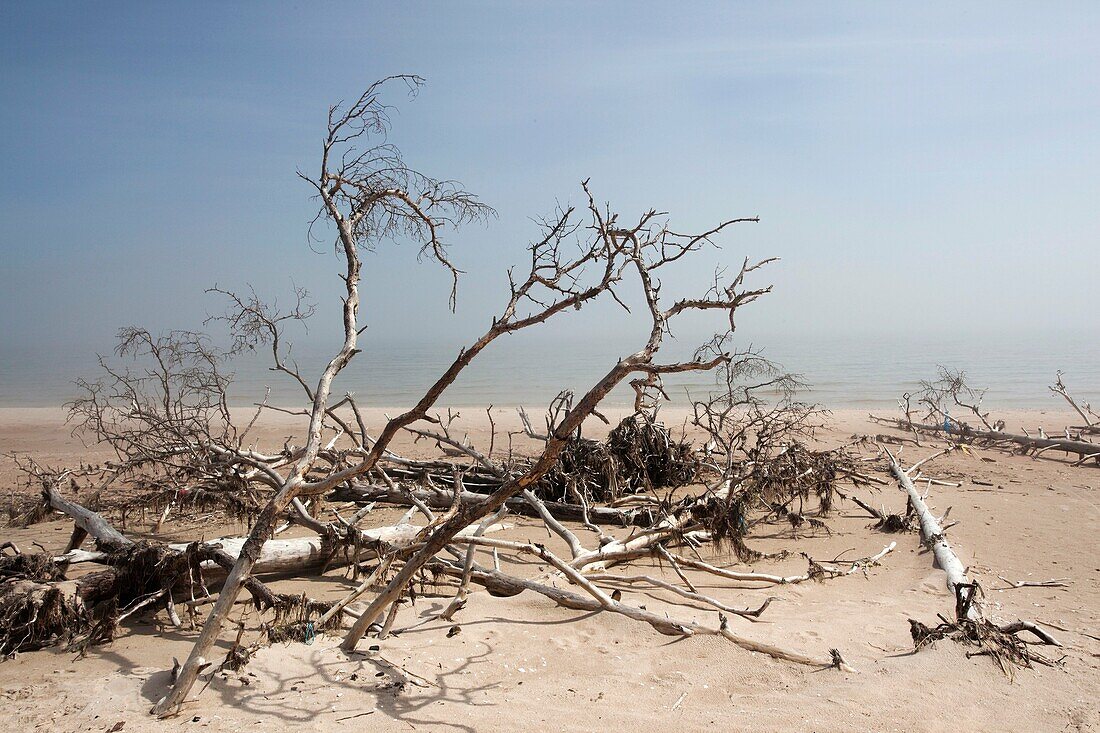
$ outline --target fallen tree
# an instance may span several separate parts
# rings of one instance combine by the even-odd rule
[[[650,419],[622,425],[612,438],[611,452],[581,438],[581,426],[614,387],[629,380],[636,392],[636,413],[652,415],[663,374],[710,370],[739,358],[730,353],[735,311],[771,289],[742,287],[747,276],[763,264],[746,261],[731,279],[718,276],[706,290],[667,303],[659,281],[665,270],[708,245],[733,224],[756,219],[730,219],[695,235],[675,232],[651,209],[629,224],[595,200],[585,183],[585,220],[570,206],[541,223],[542,235],[530,248],[530,266],[525,278],[509,272],[507,302],[486,331],[462,351],[410,410],[388,420],[376,435],[369,434],[353,396],[331,399],[334,381],[358,353],[361,250],[398,236],[419,241],[422,255],[444,267],[452,276],[451,307],[459,272],[450,259],[441,234],[449,227],[485,217],[492,210],[452,182],[433,179],[407,166],[396,148],[387,142],[359,145],[387,132],[388,115],[379,95],[389,83],[403,83],[414,92],[422,82],[418,77],[402,76],[380,81],[351,103],[330,108],[317,176],[300,175],[313,187],[321,207],[314,224],[331,232],[342,264],[342,344],[315,379],[306,378],[289,357],[283,330],[313,315],[307,294],[297,290],[292,308],[283,311],[256,296],[214,287],[229,302],[225,315],[213,320],[229,327],[233,347],[222,354],[205,334],[179,330],[160,337],[139,327],[122,330],[117,355],[147,364],[134,371],[103,361],[104,378],[80,382],[84,394],[69,406],[76,428],[113,447],[118,459],[89,473],[99,490],[142,490],[166,503],[161,521],[172,511],[173,497],[193,497],[246,514],[253,528],[241,546],[190,655],[179,670],[172,691],[155,706],[159,716],[176,712],[203,667],[241,588],[252,583],[277,524],[289,520],[320,531],[316,514],[329,493],[393,470],[425,470],[394,455],[389,446],[400,432],[429,433],[416,423],[441,424],[429,411],[462,371],[499,337],[532,327],[605,296],[623,305],[618,289],[632,279],[652,325],[639,351],[626,355],[577,400],[565,394],[552,406],[545,442],[537,456],[494,476],[499,482],[483,501],[461,501],[461,468],[453,467],[456,499],[438,516],[410,493],[403,496],[430,518],[394,566],[397,570],[349,631],[345,644],[350,647],[387,608],[392,608],[427,562],[450,547],[460,532],[522,495],[529,503],[544,487],[582,507],[581,520],[595,527],[589,503],[652,487],[652,476],[665,485],[680,485],[695,477],[694,457]],[[266,453],[247,443],[255,418],[242,428],[233,421],[226,392],[231,381],[221,364],[228,355],[259,347],[269,347],[274,371],[287,376],[306,398],[306,408],[288,411],[306,419],[305,443]],[[729,326],[689,360],[661,363],[656,357],[676,317],[695,311],[719,311]],[[358,537],[352,528],[339,522],[324,527],[340,543]],[[542,504],[539,514],[553,528],[553,511]],[[278,409],[263,400],[256,412]],[[436,432],[440,445],[455,441]]]
[[[130,540],[100,514],[60,495],[55,475],[41,474],[43,503],[47,511],[62,513],[74,521],[74,535],[65,552],[58,556],[17,554],[0,558],[0,655],[66,642],[83,646],[112,640],[120,622],[140,611],[146,613],[164,609],[175,627],[181,625],[176,602],[185,601],[191,608],[214,596],[211,591],[234,565],[248,539],[240,536],[185,543],[164,543]],[[267,541],[253,567],[253,576],[298,574],[395,553],[413,544],[422,528],[409,523],[358,530],[352,526],[321,525],[321,534],[309,537]],[[320,615],[328,606],[309,599],[275,593],[254,576],[244,582],[257,608],[285,616],[293,609],[310,607]],[[108,568],[67,581],[66,568],[75,563],[97,563]],[[86,538],[94,540],[96,552],[78,549]],[[461,538],[478,528],[471,527],[458,533]],[[338,552],[354,543],[356,552]],[[310,621],[308,614],[299,614],[302,622]]]
[[[914,395],[907,393],[898,401],[903,415],[900,419],[870,416],[872,420],[915,434],[938,435],[957,441],[985,443],[991,445],[1017,445],[1024,452],[1037,456],[1048,451],[1059,451],[1079,456],[1075,466],[1094,459],[1100,465],[1100,444],[1089,442],[1084,436],[1092,432],[1091,409],[1087,404],[1082,408],[1067,394],[1059,372],[1055,385],[1050,387],[1053,393],[1063,396],[1079,415],[1085,418],[1087,425],[1081,428],[1065,428],[1063,437],[1052,437],[1039,428],[1039,437],[1005,432],[1004,420],[990,421],[990,412],[982,410],[982,400],[986,391],[970,387],[963,372],[940,366],[937,380],[922,382],[920,390]],[[964,414],[969,414],[980,423],[980,427],[975,427],[950,413],[956,408]],[[917,409],[923,409],[923,415],[916,418],[914,414]],[[912,405],[915,397],[917,405]]]
[[[939,424],[916,423],[897,418],[887,418],[872,416],[872,420],[908,431],[915,430],[922,433],[947,437],[963,441],[983,441],[992,444],[1014,444],[1036,455],[1051,450],[1074,454],[1085,460],[1100,459],[1100,444],[1060,438],[1038,438],[1025,435],[1007,433],[1002,431],[981,430],[955,423]]]
[[[674,297],[661,286],[667,272],[711,244],[741,219],[731,219],[691,235],[678,232],[654,209],[629,220],[597,201],[585,181],[581,209],[563,208],[542,223],[525,271],[509,271],[506,301],[485,331],[460,351],[412,407],[370,431],[354,396],[334,397],[336,380],[359,352],[361,252],[392,238],[411,239],[452,277],[451,306],[458,274],[441,236],[448,228],[484,217],[490,210],[453,182],[434,179],[408,168],[397,149],[382,139],[389,121],[379,95],[387,84],[421,85],[417,77],[396,77],[372,86],[351,104],[330,108],[318,172],[307,179],[320,204],[316,226],[331,234],[340,263],[342,342],[318,375],[307,377],[290,358],[286,330],[314,314],[306,293],[297,290],[289,311],[249,294],[214,288],[228,303],[225,315],[212,320],[229,328],[231,346],[223,352],[208,335],[182,330],[159,336],[141,328],[122,329],[117,356],[133,368],[103,359],[101,379],[84,381],[69,414],[77,429],[113,448],[115,459],[101,465],[35,474],[53,488],[31,515],[62,511],[77,523],[70,545],[47,568],[94,560],[127,572],[143,567],[134,554],[139,547],[157,559],[156,574],[115,591],[115,624],[127,613],[164,609],[172,620],[177,597],[193,609],[214,603],[170,691],[153,709],[160,717],[177,713],[204,668],[243,587],[258,605],[277,611],[268,639],[300,639],[354,617],[342,646],[350,651],[368,633],[389,634],[405,598],[445,577],[458,580],[458,589],[443,619],[461,610],[471,582],[503,596],[530,589],[566,606],[618,613],[674,635],[716,634],[741,647],[797,663],[847,669],[839,652],[808,654],[757,643],[731,631],[726,618],[756,619],[768,605],[743,610],[695,588],[687,573],[704,573],[747,591],[852,576],[878,564],[895,545],[851,562],[806,559],[805,571],[783,574],[728,567],[697,552],[706,542],[735,552],[743,563],[766,557],[748,546],[750,531],[764,521],[823,530],[840,481],[863,485],[868,479],[845,452],[809,449],[819,411],[792,398],[798,382],[752,351],[738,351],[734,342],[737,311],[771,290],[745,283],[765,263],[746,260],[729,277],[721,271],[701,289]],[[583,393],[562,392],[548,407],[544,432],[536,430],[524,414],[524,431],[536,448],[523,456],[489,447],[480,449],[451,431],[452,418],[433,414],[440,399],[467,366],[500,338],[583,308],[597,297],[633,307],[649,327],[636,349],[615,360]],[[205,507],[251,523],[248,537],[181,544],[133,543],[101,514],[61,495],[66,482],[125,511],[155,509],[157,531],[171,515]],[[231,413],[225,362],[241,351],[268,348],[273,369],[305,397],[303,408],[275,407],[266,396],[244,426]],[[693,425],[708,437],[701,451],[674,435],[657,420],[667,374],[715,372],[717,390],[693,399]],[[335,605],[272,593],[258,577],[267,572],[319,572],[341,562],[368,576]],[[717,625],[669,619],[622,600],[622,593],[644,586],[679,601],[688,600],[720,615]],[[719,315],[718,333],[687,358],[664,359],[661,348],[680,321],[698,313]],[[507,510],[533,517],[568,548],[568,557],[535,543],[485,537]],[[263,450],[248,437],[260,416],[272,409],[301,417],[303,441]],[[603,442],[581,434],[614,388],[628,384],[634,391],[634,411]],[[532,555],[552,566],[547,577],[526,580],[503,570],[496,550]],[[403,521],[384,527],[358,528],[375,502],[413,507]],[[395,437],[409,434],[435,444],[443,458],[417,461],[394,452]],[[609,570],[642,558],[652,558],[674,570],[682,585],[651,575]],[[317,536],[289,540],[272,538],[293,523]],[[361,506],[347,519],[325,503],[351,500]],[[203,573],[226,571],[215,595]],[[493,552],[492,568],[478,564],[475,548]],[[95,553],[78,549],[87,536],[97,541]],[[762,390],[780,390],[779,401],[757,397]],[[31,581],[47,587],[61,577]]]
[[[977,646],[979,650],[974,655],[991,656],[1005,672],[1010,671],[1010,664],[1029,666],[1034,661],[1050,665],[1050,660],[1029,650],[1027,645],[1016,635],[1027,630],[1045,645],[1062,646],[1048,632],[1032,622],[1020,621],[999,625],[986,617],[980,585],[968,578],[966,568],[948,542],[940,521],[932,513],[912,481],[911,473],[924,463],[951,452],[955,448],[951,447],[924,459],[904,470],[887,448],[882,447],[889,459],[891,473],[905,493],[919,520],[922,544],[932,552],[936,566],[945,572],[947,588],[956,601],[952,621],[940,616],[942,622],[931,628],[915,619],[909,619],[911,635],[917,649],[938,639],[951,638],[961,643]]]

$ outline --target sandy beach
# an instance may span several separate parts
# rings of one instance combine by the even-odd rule
[[[945,640],[914,654],[908,618],[934,623],[938,614],[950,615],[954,602],[915,533],[887,535],[871,529],[872,520],[852,503],[842,500],[827,520],[828,532],[767,523],[753,530],[749,545],[764,552],[795,549],[789,559],[754,563],[759,572],[798,573],[806,568],[798,550],[818,559],[872,555],[894,540],[898,547],[868,572],[816,583],[757,588],[687,571],[700,591],[733,606],[749,608],[776,597],[759,622],[731,618],[736,632],[753,640],[820,657],[837,648],[855,671],[812,670],[746,651],[718,637],[674,638],[619,615],[568,611],[533,593],[502,599],[478,590],[456,618],[460,633],[441,620],[404,630],[447,605],[449,591],[426,592],[400,614],[393,634],[374,651],[345,655],[335,637],[262,649],[241,673],[215,677],[176,718],[158,723],[147,711],[166,690],[172,659],[185,657],[197,632],[146,623],[124,628],[114,643],[90,649],[83,659],[57,649],[23,654],[0,664],[0,694],[8,703],[10,730],[135,731],[184,729],[371,730],[812,730],[816,731],[1093,730],[1100,724],[1100,597],[1098,471],[1054,456],[1033,459],[987,448],[938,459],[931,474],[963,485],[931,488],[928,501],[937,515],[950,511],[950,541],[986,594],[995,621],[1031,620],[1045,625],[1064,646],[1051,652],[1059,664],[1002,673],[989,658],[966,658],[966,648]],[[57,409],[0,409],[0,443],[5,453],[24,452],[52,465],[105,456],[68,433]],[[23,529],[4,528],[0,538],[29,549],[63,550],[72,523],[62,518]],[[899,434],[869,422],[864,411],[838,411],[816,438],[822,446],[845,444],[853,435]],[[339,569],[322,577],[275,581],[274,587],[333,601],[354,585]],[[713,609],[632,592],[633,598],[653,611],[713,623]],[[553,548],[560,543],[532,520],[511,516],[501,538],[534,539]],[[1063,424],[1070,415],[1056,410],[1006,413],[1009,427]],[[188,539],[244,531],[243,527],[183,524],[167,525],[168,538]],[[868,502],[897,512],[905,497],[892,485],[856,491]],[[262,424],[260,442],[279,442],[293,432],[289,416]],[[498,452],[519,424],[512,410],[496,413]],[[1066,587],[1004,589],[1000,576],[1012,581],[1066,578]],[[485,415],[466,416],[462,429],[479,445],[489,437]],[[0,475],[5,496],[25,491],[7,459]],[[535,576],[546,571],[526,558],[504,559],[520,575]],[[942,445],[930,438],[923,447],[905,446],[901,457],[911,463]],[[737,567],[736,559],[707,546],[699,551],[711,563]],[[402,510],[378,508],[365,526],[394,522]],[[672,578],[671,570],[642,560],[631,571]],[[413,457],[426,448],[403,436],[394,448]],[[131,516],[125,530],[137,537],[151,524]],[[368,424],[378,426],[387,410],[370,410]],[[514,450],[532,449],[526,438],[515,438]],[[260,621],[255,612],[242,616],[250,629]],[[665,422],[676,426],[684,415],[667,412]],[[234,632],[225,631],[219,647],[227,648]]]
[[[761,3],[704,1],[405,3],[64,3],[0,2],[0,320],[0,732],[165,733],[176,731],[721,732],[1100,733],[1100,196],[1100,2]]]

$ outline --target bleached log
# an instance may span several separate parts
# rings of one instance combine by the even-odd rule
[[[296,571],[321,565],[328,561],[337,566],[341,559],[338,555],[334,558],[330,549],[320,536],[269,540],[264,546],[254,568],[255,574],[266,574]],[[406,523],[369,529],[361,531],[365,537],[391,549],[399,549],[411,545],[423,527]],[[105,562],[109,553],[74,550],[52,558],[57,562],[75,563],[86,562]],[[218,546],[232,559],[237,559],[247,538],[241,537],[226,537],[203,542],[206,546]],[[183,553],[191,543],[170,543],[168,549]],[[496,523],[487,528],[487,532],[500,531],[509,525]],[[476,525],[472,525],[457,535],[463,537],[476,531]],[[360,559],[378,556],[365,549],[360,552]],[[203,563],[204,570],[219,567],[212,561],[207,561]]]
[[[253,569],[254,574],[264,574],[294,571],[317,566],[334,559],[332,549],[321,536],[268,540],[262,548]],[[104,549],[113,551],[130,547],[134,544],[99,514],[61,496],[54,487],[48,486],[44,490],[44,497],[52,508],[68,515]],[[392,549],[400,549],[412,544],[423,527],[407,523],[360,530],[364,539]],[[53,558],[57,563],[106,562],[110,552],[75,549]],[[217,546],[234,561],[239,557],[248,538],[242,537],[226,537],[202,542],[207,546]],[[181,553],[187,550],[191,543],[172,543],[167,546],[170,550]],[[465,536],[476,531],[477,526],[473,525],[461,531],[458,536]],[[214,561],[209,560],[203,563],[204,570],[219,567]],[[494,533],[506,525],[494,524],[485,530]],[[360,559],[372,557],[369,550],[361,550]]]
[[[897,462],[892,455],[887,452],[891,464],[890,469],[900,488],[906,492],[920,522],[920,530],[922,542],[933,551],[936,566],[945,572],[947,588],[957,600],[960,586],[969,586],[970,582],[965,567],[947,541],[943,529],[920,495],[908,473]],[[967,607],[966,617],[973,621],[981,620],[982,612],[975,598]]]
[[[75,502],[65,499],[52,483],[44,483],[43,490],[43,497],[52,509],[65,513],[73,519],[77,528],[93,538],[98,548],[107,551],[114,551],[127,548],[134,543],[127,538],[112,526],[99,514]],[[75,546],[80,542],[74,541],[70,543]],[[74,531],[74,538],[78,535]]]

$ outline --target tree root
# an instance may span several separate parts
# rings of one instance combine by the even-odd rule
[[[1032,662],[1054,667],[1059,662],[1032,650],[1027,643],[1016,635],[1023,631],[1028,631],[1036,635],[1042,643],[1055,646],[1062,646],[1048,632],[1029,622],[1017,622],[1000,626],[986,619],[973,620],[965,618],[952,622],[940,615],[941,623],[932,628],[914,619],[908,619],[915,649],[919,650],[941,639],[950,639],[958,643],[977,648],[977,651],[967,651],[967,657],[989,656],[1006,675],[1011,676],[1015,667],[1032,668]]]

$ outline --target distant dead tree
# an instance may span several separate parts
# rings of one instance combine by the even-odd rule
[[[1069,393],[1062,380],[1063,372],[1057,371],[1055,384],[1049,387],[1051,392],[1064,398],[1073,409],[1082,419],[1085,424],[1072,428],[1086,434],[1100,434],[1100,415],[1093,410],[1089,402],[1078,403]]]
[[[989,412],[982,412],[982,401],[987,390],[971,388],[964,372],[939,366],[937,380],[920,381],[920,389],[917,395],[919,404],[925,408],[924,419],[937,423],[965,425],[964,421],[951,415],[952,409],[957,407],[976,418],[986,430],[1001,430],[1004,426],[1003,422],[993,426],[988,420]]]
[[[906,392],[899,401],[902,419],[871,417],[875,421],[894,425],[913,434],[941,434],[959,441],[1016,446],[1022,452],[1037,456],[1052,450],[1077,455],[1075,466],[1091,461],[1100,461],[1100,444],[1091,442],[1087,436],[1095,433],[1094,414],[1086,403],[1082,408],[1067,392],[1058,373],[1055,384],[1048,388],[1055,394],[1062,396],[1085,421],[1085,425],[1072,428],[1065,426],[1060,437],[1048,434],[1039,426],[1037,436],[1005,432],[1005,420],[990,421],[990,413],[981,407],[986,390],[978,390],[969,385],[964,372],[940,366],[937,380],[922,381],[920,390],[914,395]],[[974,426],[959,417],[959,415],[975,417],[980,425]],[[915,396],[918,405],[912,405]],[[919,410],[923,410],[923,414],[914,414]]]

